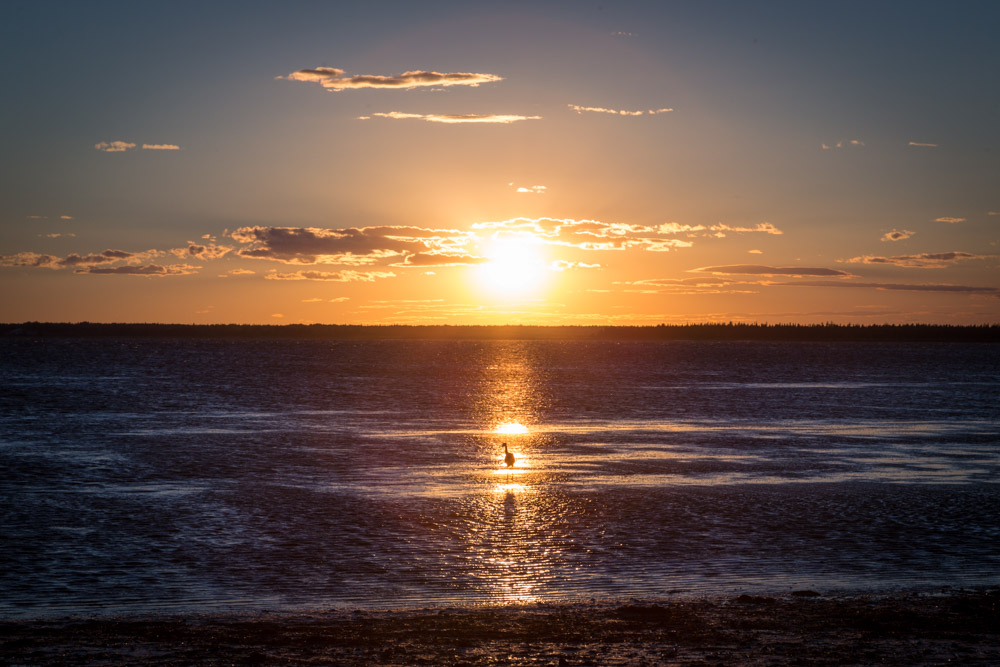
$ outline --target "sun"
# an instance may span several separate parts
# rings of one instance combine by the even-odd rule
[[[490,241],[484,253],[488,261],[476,267],[478,282],[483,289],[498,296],[518,297],[533,293],[541,289],[545,284],[548,274],[545,256],[542,250],[540,241],[530,234],[496,236]]]

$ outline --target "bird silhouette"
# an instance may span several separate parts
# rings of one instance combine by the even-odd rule
[[[515,457],[513,453],[508,450],[507,443],[503,443],[504,448],[505,452],[504,460],[505,464],[509,467],[513,467],[515,462]]]

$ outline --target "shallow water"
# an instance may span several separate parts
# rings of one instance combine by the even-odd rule
[[[0,398],[0,538],[0,617],[177,611],[423,606],[658,596],[759,590],[893,588],[1000,582],[1000,351],[996,346],[948,344],[585,343],[581,342],[70,340],[1,340],[3,383]],[[505,440],[519,458],[513,471],[501,465]]]

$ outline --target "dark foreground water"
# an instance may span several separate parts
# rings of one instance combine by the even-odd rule
[[[0,339],[0,616],[361,607],[390,608],[812,589],[896,589],[1000,583],[1000,346],[962,344],[652,343],[378,341],[40,340]],[[502,466],[503,441],[518,455],[513,471]]]

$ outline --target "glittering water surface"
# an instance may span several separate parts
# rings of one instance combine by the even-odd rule
[[[888,588],[1000,582],[1000,350],[989,345],[378,341],[373,342],[108,340],[1,340],[0,451],[0,617],[178,611],[429,606],[808,588]],[[504,441],[518,458],[511,470],[502,463]]]

